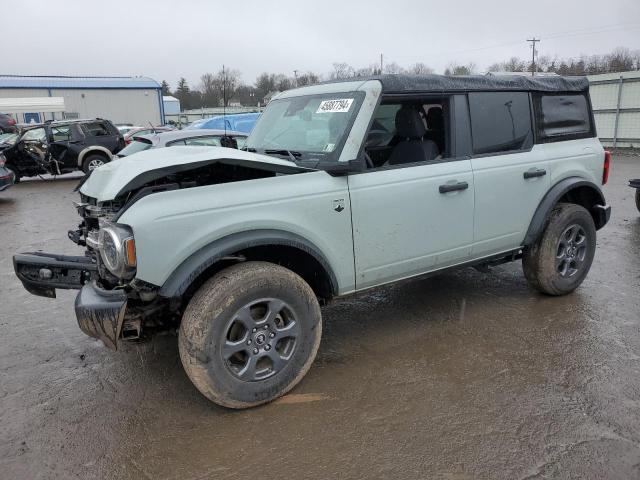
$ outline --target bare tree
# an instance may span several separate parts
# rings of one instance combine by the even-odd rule
[[[409,74],[416,75],[424,75],[433,74],[434,70],[425,64],[421,62],[417,62],[409,67],[408,72]]]
[[[445,75],[469,75],[475,73],[477,67],[476,67],[475,63],[471,62],[466,65],[460,65],[452,61],[445,70]]]
[[[226,106],[228,106],[230,100],[234,95],[240,84],[241,73],[237,70],[231,69],[224,69],[219,71],[216,76],[215,82],[218,90],[219,98],[226,99]]]
[[[384,65],[384,72],[388,74],[398,74],[405,73],[405,72],[404,68],[399,65],[395,62],[391,62]]]
[[[217,75],[210,73],[205,73],[200,78],[200,90],[202,102],[201,106],[208,107],[215,107],[219,105],[221,99],[218,82]]]
[[[298,76],[297,81],[297,86],[303,86],[312,85],[320,82],[320,76],[313,72],[309,71]]]
[[[342,62],[343,63],[333,63],[333,70],[330,74],[330,79],[341,79],[353,77],[355,73],[355,69],[350,65],[346,63]]]

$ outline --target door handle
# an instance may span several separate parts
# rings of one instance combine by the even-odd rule
[[[467,182],[458,182],[456,183],[440,185],[439,188],[439,193],[443,194],[455,191],[464,190],[468,188],[469,186]]]
[[[524,179],[528,179],[532,178],[541,177],[545,175],[547,173],[545,169],[534,169],[526,171],[525,171],[523,175]]]

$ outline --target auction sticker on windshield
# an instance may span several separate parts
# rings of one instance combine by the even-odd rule
[[[345,99],[337,99],[325,100],[321,102],[316,112],[317,113],[341,113],[348,112],[353,102],[354,98],[349,98]]]

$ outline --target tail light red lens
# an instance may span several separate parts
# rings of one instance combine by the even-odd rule
[[[608,182],[611,160],[611,154],[609,151],[605,151],[603,170],[602,183],[604,185]]]

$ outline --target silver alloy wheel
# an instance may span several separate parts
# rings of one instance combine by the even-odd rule
[[[91,159],[88,165],[88,171],[92,171],[104,165],[105,163],[104,161],[98,158]]]
[[[573,276],[579,272],[584,263],[588,247],[587,237],[583,228],[580,225],[574,224],[566,228],[560,237],[557,247],[555,263],[557,272],[564,278],[568,278]]]
[[[233,316],[225,329],[226,334],[222,344],[222,354],[226,366],[233,375],[242,380],[251,382],[263,380],[276,374],[284,368],[292,357],[300,331],[300,326],[290,306],[283,301],[275,298],[264,298],[252,302],[239,309]]]

